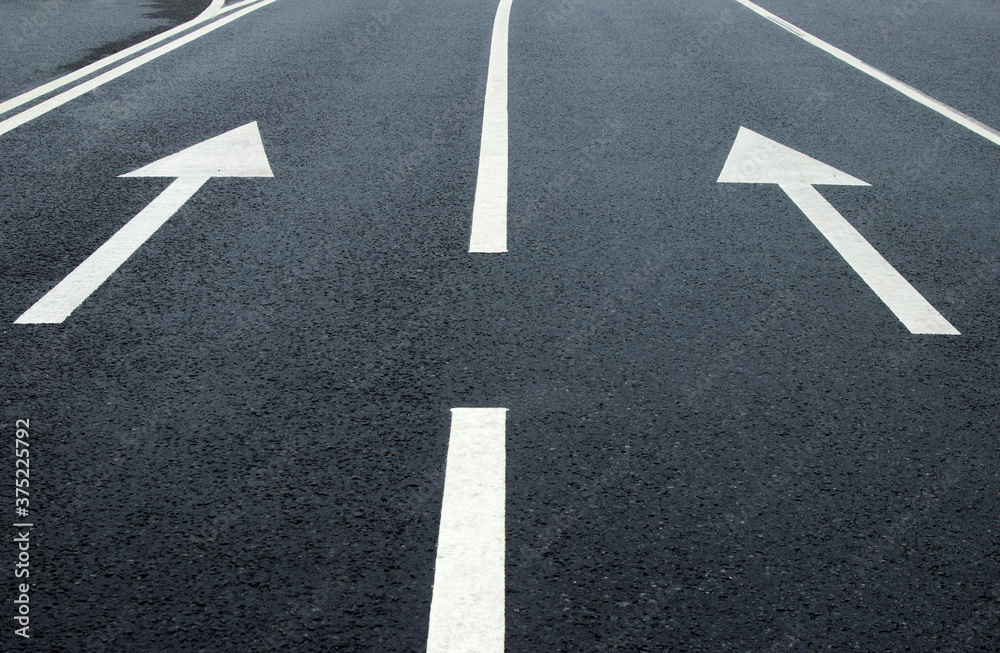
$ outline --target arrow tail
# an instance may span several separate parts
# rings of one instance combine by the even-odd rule
[[[901,275],[880,254],[811,184],[782,184],[781,187],[849,264],[897,317],[912,334],[960,335],[958,331]]]
[[[61,323],[80,305],[176,212],[196,193],[209,177],[183,177],[177,179],[139,213],[58,284],[16,320],[16,324]]]

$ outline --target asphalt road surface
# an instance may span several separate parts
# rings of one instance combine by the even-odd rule
[[[428,632],[434,591],[472,581],[487,557],[469,556],[470,574],[435,578],[446,491],[486,506],[487,478],[500,479],[500,542],[484,526],[480,538],[499,547],[501,613],[480,611],[508,651],[1000,651],[1000,145],[822,50],[734,0],[512,0],[509,17],[507,252],[469,252],[497,0],[282,0],[256,5],[163,2],[143,8],[120,1],[1,0],[0,83],[5,101],[212,9],[202,26],[251,10],[4,132],[0,122],[0,424],[4,438],[3,650],[15,651],[363,651],[496,650],[495,642],[456,646]],[[1000,128],[1000,6],[990,0],[759,0],[760,7],[993,129]],[[248,124],[274,176],[194,176],[191,196],[60,323],[14,323],[174,181],[119,176]],[[871,185],[819,185],[821,195],[958,334],[914,333],[811,220],[818,211],[774,183],[718,183],[742,127]],[[457,408],[504,409],[497,458],[456,455]],[[80,82],[0,114],[3,122]],[[452,460],[472,465],[448,484]]]

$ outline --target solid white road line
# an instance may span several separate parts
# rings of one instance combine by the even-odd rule
[[[883,301],[912,334],[961,335],[958,331],[903,277],[880,254],[811,184],[781,184],[780,186],[850,265]]]
[[[192,23],[209,19],[220,13],[225,2],[225,0],[212,0],[209,6],[200,14],[196,18],[191,21]]]
[[[1000,132],[961,112],[931,97],[909,85],[869,65],[853,56],[818,38],[766,10],[749,0],[736,0],[736,1],[791,33],[853,67],[962,126],[1000,146]]]
[[[435,573],[427,648],[428,653],[501,653],[504,649],[505,617],[505,448],[506,408],[454,408],[452,419]]]
[[[507,251],[508,144],[508,25],[512,0],[500,0],[494,24],[485,100],[480,156],[470,241],[470,252],[498,253]]]
[[[278,0],[262,0],[173,41],[74,87],[0,122],[0,136],[34,119],[149,62],[256,10],[273,3]]]
[[[247,0],[222,8],[223,0],[213,0],[212,4],[194,19],[92,63],[84,67],[15,97],[0,103],[0,115],[12,110],[93,73],[187,30],[218,15],[258,1],[259,0]]]
[[[210,176],[178,178],[144,209],[131,220],[58,284],[16,320],[15,324],[61,323],[114,272],[194,194],[210,178]]]

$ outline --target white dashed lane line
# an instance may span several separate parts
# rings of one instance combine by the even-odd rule
[[[470,241],[470,252],[489,253],[507,252],[508,149],[508,25],[512,0],[500,0],[494,24],[485,100],[480,155]]]
[[[504,649],[505,623],[505,594],[506,408],[453,408],[434,581],[427,648],[429,653],[501,653]]]

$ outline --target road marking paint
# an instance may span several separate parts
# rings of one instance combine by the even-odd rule
[[[88,258],[16,320],[15,324],[61,323],[81,304],[147,240],[206,182],[208,178],[187,177],[177,179],[144,209],[117,232]]]
[[[958,331],[901,275],[880,254],[811,184],[782,184],[780,186],[850,265],[906,327],[913,334],[961,335]]]
[[[191,22],[195,22],[201,20],[207,20],[219,14],[226,0],[212,0],[209,6],[200,14]]]
[[[0,114],[5,113],[80,79],[84,78],[97,71],[191,28],[218,15],[258,1],[259,0],[246,0],[227,7],[222,7],[224,0],[213,0],[212,4],[200,15],[194,19],[99,60],[79,69],[8,100],[0,103]]]
[[[829,185],[848,185],[871,186],[866,182],[861,180],[744,127],[741,126],[717,183],[751,183]]]
[[[945,117],[1000,146],[1000,132],[969,116],[929,96],[915,88],[883,72],[830,44],[814,36],[766,10],[749,0],[736,0],[736,1],[791,33],[842,61]]]
[[[14,129],[59,107],[153,60],[252,12],[278,0],[261,0],[173,41],[131,60],[0,122],[0,135],[6,134]],[[108,58],[114,61],[103,60],[4,103],[5,111],[36,98],[124,57],[147,47],[149,43],[145,42]],[[240,3],[231,7],[223,7],[223,12],[249,3]],[[187,24],[174,29],[180,31],[192,25]],[[162,36],[171,32],[165,32]]]
[[[175,181],[82,263],[16,320],[15,324],[61,323],[81,304],[175,213],[212,177],[273,177],[255,121],[210,139],[122,176],[127,177],[176,177]]]
[[[506,408],[454,408],[452,419],[431,609],[427,653],[501,653],[504,649],[505,619],[505,541],[506,461],[505,450]]]
[[[717,182],[724,183],[777,183],[831,244],[907,328],[913,334],[960,335],[958,331],[902,276],[881,255],[816,189],[813,185],[870,185],[865,182],[793,149],[776,142],[742,126]]]
[[[501,0],[495,17],[485,99],[481,146],[470,241],[470,252],[485,253],[507,252],[508,153],[508,26],[512,0]]]

